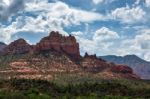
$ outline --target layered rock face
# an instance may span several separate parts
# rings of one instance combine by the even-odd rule
[[[23,39],[19,39],[11,43],[5,48],[4,49],[4,54],[20,54],[29,53],[32,49],[30,45]]]
[[[82,57],[81,65],[83,70],[86,71],[90,72],[97,73],[97,75],[101,76],[107,79],[107,78],[112,79],[124,78],[131,79],[141,79],[136,75],[135,75],[132,69],[126,65],[117,65],[113,63],[109,62],[106,61],[100,58],[97,58],[96,55],[88,55],[87,52],[83,58]]]
[[[97,72],[98,72],[110,67],[112,65],[110,64],[105,62],[107,61],[102,60],[97,58],[96,55],[88,55],[87,52],[82,60],[81,64],[84,70],[88,71]]]
[[[52,49],[57,51],[60,52],[64,52],[72,57],[77,58],[81,57],[80,56],[79,49],[79,45],[76,41],[75,37],[70,35],[71,36],[64,37],[66,36],[63,36],[57,32],[52,31],[49,36],[44,38],[37,44],[35,49],[37,50],[35,51],[39,51],[38,52]]]

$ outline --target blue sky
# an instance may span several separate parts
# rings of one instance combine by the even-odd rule
[[[149,23],[150,17],[150,0],[0,0],[0,41],[4,42],[8,44],[12,41],[19,38],[23,38],[27,40],[31,44],[35,44],[43,37],[49,35],[49,31],[59,31],[61,34],[66,35],[71,34],[75,36],[80,44],[80,49],[82,56],[86,52],[92,54],[96,53],[98,55],[118,55],[135,54],[144,59],[150,60],[150,21]]]

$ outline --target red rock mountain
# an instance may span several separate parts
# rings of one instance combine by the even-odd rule
[[[60,52],[64,52],[69,55],[75,58],[80,58],[79,47],[79,45],[76,41],[75,37],[70,35],[71,36],[65,37],[67,36],[63,36],[57,32],[52,31],[49,36],[44,38],[38,43],[37,44],[35,47],[36,51],[40,52],[41,51],[52,49],[57,51]]]
[[[75,37],[70,35],[71,36],[63,36],[57,32],[52,31],[49,36],[43,38],[40,42],[35,45],[32,46],[27,43],[24,39],[19,39],[9,44],[4,50],[5,50],[4,54],[21,54],[26,53],[39,52],[49,50],[54,50],[58,52],[63,52],[72,57],[76,59],[80,58],[79,45],[76,41]]]
[[[83,74],[92,73],[96,74],[96,75],[108,78],[130,78],[139,79],[139,77],[134,74],[132,70],[132,69],[127,66],[123,65],[116,65],[112,63],[106,61],[100,58],[97,58],[96,55],[89,55],[86,53],[84,57],[81,57],[80,54],[79,49],[79,45],[76,40],[74,36],[63,36],[57,32],[52,31],[49,36],[43,38],[40,42],[35,45],[30,45],[23,39],[19,39],[11,43],[5,48],[4,49],[4,53],[6,56],[10,54],[23,54],[22,58],[17,59],[12,57],[11,56],[12,60],[8,59],[10,61],[4,64],[1,60],[0,63],[9,66],[4,69],[5,70],[0,71],[0,75],[2,72],[2,76],[4,73],[9,74],[7,73],[14,74],[20,74],[19,76],[27,77],[27,75],[30,77],[37,75],[45,75],[47,76],[53,73],[71,72]],[[44,53],[42,52],[47,52],[48,50],[48,53]]]
[[[20,54],[29,53],[32,49],[32,47],[23,39],[19,39],[11,43],[6,47],[4,49],[4,53],[5,55],[10,54]]]

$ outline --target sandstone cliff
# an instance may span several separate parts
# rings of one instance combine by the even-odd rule
[[[67,54],[72,57],[76,58],[76,59],[80,57],[79,46],[79,45],[76,41],[75,37],[70,35],[71,36],[63,36],[57,32],[52,31],[49,36],[44,38],[38,43],[37,44],[35,50],[38,51],[38,52],[52,49],[57,51],[59,52],[63,52]]]

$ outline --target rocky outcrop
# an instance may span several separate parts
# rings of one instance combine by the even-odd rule
[[[79,58],[80,56],[79,49],[79,45],[76,41],[75,37],[70,35],[71,36],[63,36],[57,32],[52,31],[49,36],[44,38],[38,43],[37,44],[35,50],[38,52],[52,49],[57,51],[60,52],[64,52],[70,56],[75,58]]]
[[[129,67],[125,65],[118,65],[111,67],[110,70],[113,74],[114,72],[116,76],[116,74],[120,76],[120,78],[133,79],[140,79],[140,77],[135,74],[134,73],[132,69],[132,68]]]
[[[108,62],[100,58],[96,58],[98,57],[95,55],[88,55],[86,52],[85,55],[82,60],[81,63],[81,65],[84,71],[93,72],[98,74],[99,75],[103,76],[105,78],[116,79],[120,78],[119,79],[121,78],[132,79],[141,79],[136,75],[134,74],[133,70],[129,67],[125,65],[115,65],[114,63]]]
[[[19,39],[11,43],[5,48],[4,47],[4,52],[5,56],[7,54],[22,54],[30,52],[32,49],[30,45],[23,39]]]
[[[124,65],[117,65],[111,68],[112,73],[113,72],[118,73],[125,73],[123,74],[127,73],[131,73],[132,75],[133,71],[132,68],[129,67]]]
[[[97,55],[89,55],[86,53],[82,60],[81,64],[83,69],[87,71],[98,72],[102,71],[103,70],[112,66],[112,64],[108,63],[105,61],[101,59],[99,59],[95,56]]]

